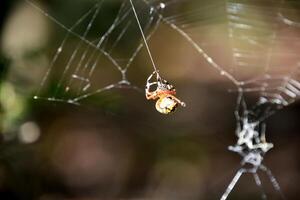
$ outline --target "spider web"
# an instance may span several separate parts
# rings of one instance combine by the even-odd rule
[[[238,139],[235,145],[229,147],[229,150],[237,153],[242,156],[241,167],[237,172],[221,198],[221,200],[226,200],[243,174],[248,173],[252,174],[256,184],[260,189],[262,199],[267,199],[261,180],[258,174],[259,170],[265,173],[268,177],[274,188],[282,199],[285,199],[278,182],[268,167],[263,164],[264,155],[274,146],[266,141],[266,133],[265,120],[279,109],[284,108],[299,99],[300,93],[300,65],[298,53],[299,43],[299,19],[297,9],[299,2],[293,1],[282,1],[267,0],[263,1],[247,0],[229,0],[227,1],[203,1],[198,5],[193,1],[166,1],[165,6],[175,6],[179,7],[176,2],[181,3],[180,7],[185,3],[190,3],[192,8],[187,13],[186,11],[182,14],[172,14],[161,16],[163,21],[169,25],[189,42],[207,62],[210,66],[214,68],[223,76],[230,80],[237,88],[229,91],[238,92],[237,105],[235,112],[237,123],[236,135]],[[224,31],[228,36],[224,43],[228,43],[231,50],[231,59],[225,64],[219,64],[218,57],[213,57],[209,51],[202,48],[201,41],[197,41],[195,35],[213,24],[223,25]],[[256,97],[255,102],[247,103],[245,95],[249,93],[251,97]]]
[[[242,156],[241,167],[237,172],[221,198],[221,200],[226,200],[243,174],[248,173],[252,174],[256,184],[261,190],[261,199],[268,199],[263,187],[262,182],[258,174],[258,170],[266,173],[275,190],[277,191],[282,199],[286,199],[278,183],[270,169],[263,164],[264,155],[274,146],[266,141],[265,125],[264,121],[277,110],[289,105],[297,100],[300,94],[300,65],[298,53],[299,45],[299,26],[296,7],[300,4],[294,1],[274,1],[266,0],[264,1],[230,0],[224,2],[216,1],[211,1],[207,3],[210,8],[221,12],[213,12],[208,15],[198,13],[203,13],[203,9],[208,9],[204,6],[195,6],[195,8],[199,8],[189,12],[185,18],[192,23],[186,24],[184,20],[178,20],[177,17],[169,17],[169,23],[174,23],[179,22],[176,27],[172,26],[190,42],[206,60],[209,64],[217,70],[224,76],[233,82],[237,89],[238,94],[237,107],[235,113],[237,121],[236,135],[238,140],[234,146],[230,146],[229,150],[237,153]],[[228,36],[228,42],[231,49],[232,59],[228,67],[217,63],[217,57],[213,58],[197,44],[193,38],[193,31],[199,28],[199,21],[202,28],[206,23],[225,24]],[[251,93],[251,96],[257,96],[252,106],[248,106],[245,97],[246,93]],[[219,16],[224,14],[224,18]],[[182,19],[182,15],[178,17]]]
[[[142,36],[133,11],[133,8],[129,1],[117,1],[99,0],[96,4],[91,6],[74,24],[68,27],[63,24],[58,20],[50,15],[33,2],[28,0],[27,2],[34,8],[46,16],[66,32],[54,55],[49,67],[34,98],[43,100],[70,103],[71,104],[80,105],[80,101],[108,90],[116,88],[128,88],[141,90],[129,81],[127,75],[130,68],[140,52],[144,48],[145,44],[142,40]],[[135,6],[138,8],[137,17],[141,16],[141,30],[145,36],[145,40],[150,40],[160,24],[161,20],[154,11],[154,7],[143,6],[142,8],[138,2]],[[105,12],[112,4],[117,7],[117,11],[110,23],[102,32],[98,30],[98,23],[103,17],[107,17]],[[108,68],[111,76],[116,78],[115,83],[110,80],[105,80],[106,76],[102,74],[98,77],[99,71]],[[51,96],[43,96],[44,90],[48,91],[49,83],[55,75],[55,82],[57,82],[52,90]],[[163,4],[158,4],[155,12],[159,12],[163,10]],[[124,43],[127,47],[125,51],[120,52],[120,46],[124,46]],[[63,65],[63,69],[58,68]],[[127,42],[128,39],[131,43]]]
[[[272,173],[262,162],[265,155],[274,145],[267,142],[264,121],[278,110],[287,106],[296,101],[300,94],[300,59],[297,53],[299,46],[300,21],[297,8],[300,4],[295,0],[212,0],[208,1],[182,0],[147,0],[133,1],[137,11],[137,16],[134,15],[133,8],[129,1],[123,1],[113,21],[103,33],[91,40],[89,35],[96,26],[97,19],[105,8],[106,0],[102,0],[97,3],[80,18],[71,27],[67,27],[31,2],[26,1],[44,14],[66,31],[66,35],[56,52],[48,71],[44,77],[39,90],[35,98],[70,103],[78,105],[81,100],[114,88],[139,88],[128,80],[127,73],[131,65],[161,24],[167,25],[185,39],[199,54],[206,61],[208,66],[213,68],[222,76],[228,79],[235,87],[229,90],[238,94],[237,105],[235,112],[237,123],[236,135],[238,139],[237,144],[228,148],[242,156],[241,168],[240,168],[222,196],[222,200],[226,199],[244,173],[252,173],[257,186],[261,189],[263,199],[267,198],[257,171],[261,170],[267,174],[276,191],[284,198],[279,185]],[[226,39],[218,46],[228,53],[225,60],[208,49],[202,48],[203,44],[210,44],[214,41],[203,41],[197,36],[213,26],[218,26],[220,31],[219,36]],[[119,73],[120,78],[114,82],[106,84],[96,84],[99,77],[93,77],[98,69],[104,68],[108,64]],[[56,71],[55,65],[64,61],[64,68],[55,87],[55,91],[51,97],[45,97],[41,96],[52,74]],[[124,45],[123,41],[133,37],[136,43],[130,46],[131,51],[127,51],[128,55],[120,59],[114,51],[120,45]],[[78,41],[73,48],[73,52],[69,56],[63,55],[65,47],[72,38]],[[140,31],[137,22],[137,18],[143,22]],[[83,25],[83,32],[78,32],[77,28]],[[248,96],[255,97],[254,101],[248,101]],[[144,33],[146,42],[141,39]],[[245,168],[249,163],[252,168]]]
[[[299,57],[297,53],[299,38],[299,23],[296,22],[297,18],[297,7],[300,4],[295,1],[269,0],[259,1],[251,0],[205,1],[197,2],[190,0],[179,1],[165,1],[166,7],[183,7],[183,4],[190,4],[191,9],[181,14],[177,14],[164,12],[162,21],[168,24],[180,34],[187,39],[204,58],[210,66],[215,68],[219,73],[227,78],[237,87],[237,91],[241,91],[244,93],[252,93],[258,96],[258,103],[267,103],[277,104],[279,108],[289,105],[298,99],[300,86],[299,81]],[[225,31],[221,34],[228,34],[227,40],[223,43],[228,43],[231,50],[231,57],[229,62],[222,64],[218,63],[218,58],[201,47],[201,41],[197,41],[194,36],[208,27],[213,24],[223,25]]]

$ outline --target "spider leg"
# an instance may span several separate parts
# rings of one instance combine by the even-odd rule
[[[266,142],[266,124],[264,123],[262,123],[261,132],[260,138],[261,142]]]
[[[263,188],[261,180],[258,174],[257,173],[253,173],[253,175],[256,185],[260,188],[262,196],[262,198],[263,200],[267,200],[267,196]]]
[[[146,89],[151,89],[149,88],[153,85],[157,85],[159,83],[155,82],[150,83],[150,82],[146,84]]]
[[[231,182],[228,186],[226,190],[222,196],[220,200],[226,200],[229,195],[232,191],[239,180],[244,173],[247,172],[244,168],[242,168],[238,170]]]
[[[154,100],[158,98],[157,96],[157,92],[155,91],[156,92],[151,92],[147,93],[149,92],[146,93],[146,97],[148,100],[153,99]]]
[[[154,92],[150,92],[150,88],[152,85],[156,85],[159,83],[155,82],[150,83],[150,82],[146,84],[146,88],[145,89],[146,95],[151,94]]]
[[[284,195],[278,182],[273,174],[269,168],[263,165],[262,166],[261,164],[260,169],[266,173],[269,178],[269,179],[273,186],[276,191],[280,194],[281,198],[281,199],[286,200],[285,196]]]
[[[148,77],[145,89],[146,97],[148,100],[153,99],[157,99],[157,94],[156,90],[152,92],[150,91],[150,87],[154,85],[158,85],[159,84],[158,80],[155,82],[151,82],[151,80],[156,73],[158,78],[159,76],[157,71],[155,71]]]
[[[148,77],[147,82],[148,84],[152,78],[153,77],[155,73],[158,73],[155,71]]]
[[[237,125],[236,132],[237,137],[241,131],[242,127],[243,119],[242,121],[242,116],[240,115],[241,105],[242,104],[241,101],[242,103],[243,94],[240,92],[238,95],[236,106],[235,112],[234,112],[237,124],[236,123],[236,127]]]
[[[186,105],[186,104],[174,96],[173,95],[173,99],[177,102],[182,106],[185,107]]]

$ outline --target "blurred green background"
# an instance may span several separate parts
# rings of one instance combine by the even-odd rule
[[[59,45],[59,41],[66,33],[22,0],[1,0],[0,32],[1,40],[0,69],[1,133],[0,156],[0,199],[10,200],[21,199],[31,200],[78,199],[82,200],[107,199],[208,199],[219,199],[239,166],[240,157],[228,151],[227,146],[235,143],[235,121],[233,113],[237,95],[226,91],[233,86],[221,77],[178,36],[169,29],[162,27],[151,41],[151,48],[164,77],[176,85],[179,97],[187,103],[187,108],[180,108],[174,115],[164,116],[155,111],[154,102],[147,102],[143,93],[128,89],[114,89],[95,96],[81,106],[76,106],[67,104],[33,100],[34,93],[37,89],[55,50]],[[299,103],[295,103],[269,118],[267,125],[267,139],[276,145],[266,156],[265,163],[274,173],[288,199],[299,199],[300,170]],[[47,0],[40,5],[63,24],[70,25],[87,8],[95,2],[81,0],[71,1]],[[260,192],[251,176],[246,174],[228,199],[260,199]],[[141,89],[151,71],[147,54],[143,53],[127,75]],[[211,42],[218,45],[208,47],[214,58],[219,55],[222,38],[217,41],[210,40],[221,28],[213,23],[208,31],[203,32],[204,46]],[[262,173],[263,184],[270,199],[280,199],[266,178]],[[102,21],[97,21],[98,31],[108,22],[104,17]],[[115,13],[115,7],[111,5],[111,11],[107,10],[108,18],[114,18],[108,14]],[[207,1],[198,1],[199,5]],[[165,41],[168,45],[161,46]],[[67,48],[65,52],[72,50]]]

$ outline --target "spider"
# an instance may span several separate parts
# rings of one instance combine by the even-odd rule
[[[186,106],[186,104],[175,97],[176,93],[176,90],[173,85],[170,84],[165,80],[160,77],[157,71],[155,71],[148,77],[145,91],[146,93],[146,98],[149,100],[157,100],[156,105],[156,107],[157,111],[163,114],[169,114],[175,111],[178,106],[180,105],[184,107]],[[156,74],[157,75],[156,79],[158,80],[155,82],[151,82],[152,77]],[[151,86],[153,86],[156,85],[157,87],[154,91],[150,91]]]

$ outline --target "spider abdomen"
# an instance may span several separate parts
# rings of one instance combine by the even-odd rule
[[[163,114],[169,114],[175,111],[178,106],[178,102],[173,98],[174,97],[170,95],[166,95],[166,96],[159,98],[156,103],[156,107],[157,111]]]

